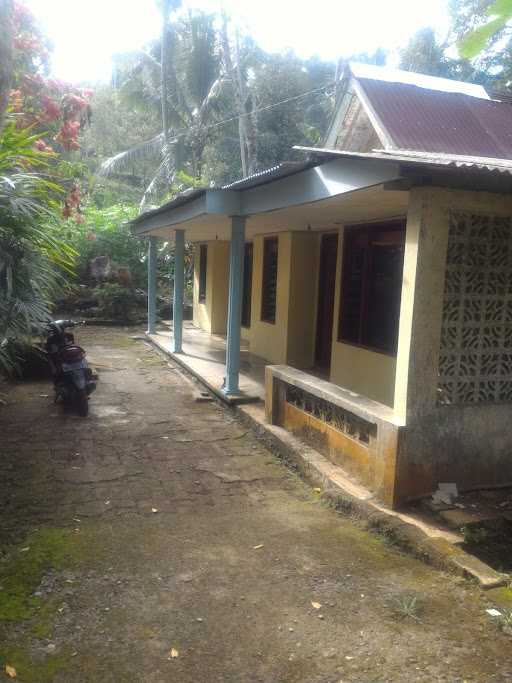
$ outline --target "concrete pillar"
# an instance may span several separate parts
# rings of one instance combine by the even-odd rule
[[[175,252],[174,275],[173,308],[173,353],[182,353],[183,316],[184,273],[184,230],[175,230]]]
[[[147,321],[148,319],[147,330],[147,334],[154,334],[156,330],[156,262],[157,238],[150,235],[148,243],[148,263],[147,261],[148,271],[147,300]]]
[[[240,393],[239,386],[241,319],[244,257],[245,231],[245,218],[240,216],[231,216],[231,236],[229,282],[228,316],[227,327],[226,370],[224,392],[227,396]]]
[[[433,188],[413,188],[410,193],[407,221],[397,359],[394,401],[394,410],[397,416],[412,425],[416,419],[429,414],[436,405],[437,395],[439,352],[443,309],[445,266],[448,237],[448,208],[443,204],[443,193]]]

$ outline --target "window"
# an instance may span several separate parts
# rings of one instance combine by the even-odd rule
[[[264,238],[263,263],[262,300],[261,313],[261,321],[275,324],[276,310],[277,278],[278,262],[278,237]]]
[[[243,290],[242,307],[242,313],[241,324],[245,327],[250,327],[251,323],[251,307],[252,285],[253,253],[253,243],[245,243],[244,250]]]
[[[206,287],[207,265],[207,260],[208,246],[205,244],[200,245],[199,274],[199,294],[198,298],[199,302],[203,303],[206,299]]]
[[[402,220],[388,223],[349,227],[345,229],[344,240],[343,267],[338,340],[355,344],[390,354],[396,354],[398,338],[405,232],[405,224]]]

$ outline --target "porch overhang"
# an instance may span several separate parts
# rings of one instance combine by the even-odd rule
[[[159,208],[141,215],[131,223],[134,234],[139,237],[154,236],[171,237],[174,229],[185,229],[187,241],[195,241],[220,237],[219,232],[228,230],[231,216],[251,217],[251,224],[255,216],[285,213],[287,210],[329,201],[400,179],[400,166],[386,160],[362,159],[330,159],[326,161],[309,162],[293,168],[286,174],[273,171],[260,174],[251,182],[247,179],[222,188],[203,188],[186,192]]]

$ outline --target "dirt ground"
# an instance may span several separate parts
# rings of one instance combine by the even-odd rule
[[[44,381],[18,384],[8,392],[7,403],[0,411],[0,680],[13,680],[4,673],[6,664],[16,670],[17,680],[36,683],[215,683],[350,683],[431,681],[512,681],[511,638],[501,631],[484,610],[495,605],[494,597],[459,578],[444,575],[412,558],[327,507],[223,406],[195,402],[193,383],[143,343],[130,338],[134,330],[87,329],[79,335],[101,377],[86,420],[66,413],[52,402],[50,385]]]

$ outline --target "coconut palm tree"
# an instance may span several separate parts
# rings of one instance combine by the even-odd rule
[[[151,139],[107,159],[102,165],[102,172],[107,175],[118,172],[132,165],[137,158],[151,156],[157,160],[154,174],[144,191],[141,203],[141,210],[146,207],[151,198],[168,191],[171,186],[179,181],[181,173],[198,180],[202,174],[202,155],[207,139],[205,128],[213,119],[219,98],[227,79],[222,67],[219,41],[214,25],[214,16],[199,12],[189,12],[170,23],[169,12],[176,8],[176,0],[162,0],[163,25],[159,51],[157,45],[149,50],[142,51],[136,63],[128,71],[121,87],[125,95],[139,102],[143,100],[160,103],[162,118],[162,132]]]

